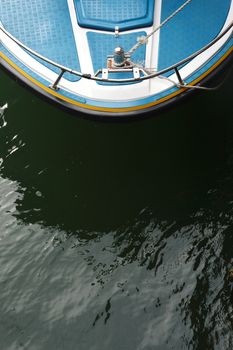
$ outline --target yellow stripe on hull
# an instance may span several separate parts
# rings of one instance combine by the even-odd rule
[[[0,57],[24,77],[37,86],[49,94],[63,101],[86,110],[89,110],[97,112],[118,113],[124,113],[138,111],[153,107],[163,103],[179,95],[183,92],[187,90],[187,88],[182,88],[175,92],[171,93],[171,94],[156,101],[143,105],[131,107],[119,108],[114,108],[100,107],[83,104],[67,97],[61,95],[55,91],[44,85],[32,77],[20,68],[5,55],[0,52]],[[210,74],[216,68],[233,52],[233,48],[231,48],[212,66],[204,73],[200,76],[188,84],[193,86],[197,84]]]

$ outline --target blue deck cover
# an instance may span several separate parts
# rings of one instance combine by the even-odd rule
[[[153,25],[154,7],[154,0],[85,0],[74,0],[75,4],[77,15],[79,25],[87,28],[111,31],[114,31],[116,26],[119,26],[121,32],[122,31],[132,29],[147,27]]]
[[[40,54],[58,63],[76,70],[80,71],[80,66],[73,33],[67,2],[67,0],[13,0],[0,0],[0,20],[5,28],[8,31],[23,43]],[[67,73],[66,78],[73,81],[79,80],[78,76],[73,76]],[[43,62],[43,64],[54,70],[56,72],[60,72],[56,68]]]
[[[220,32],[226,20],[232,0],[194,0],[161,29],[160,36],[159,61],[159,70],[174,64],[192,54],[213,40]],[[165,20],[166,18],[184,3],[184,0],[163,0],[162,5],[161,21]]]

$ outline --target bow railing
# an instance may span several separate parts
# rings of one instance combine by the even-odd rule
[[[99,69],[95,74],[83,73],[69,68],[55,62],[49,59],[35,51],[30,48],[21,42],[11,34],[0,23],[0,31],[3,33],[20,47],[33,56],[59,69],[60,71],[56,79],[50,86],[50,88],[57,90],[59,89],[59,84],[62,78],[65,73],[69,73],[80,78],[92,80],[98,82],[113,83],[117,83],[121,84],[137,82],[146,80],[162,76],[167,73],[174,71],[176,75],[179,82],[185,84],[183,80],[179,71],[179,67],[183,66],[185,64],[198,56],[211,47],[220,40],[228,33],[232,30],[233,26],[233,20],[218,36],[209,43],[191,55],[184,59],[164,69],[151,73],[150,70],[144,67],[134,66],[131,70],[134,76],[133,78],[108,78],[108,73],[106,68]],[[129,69],[123,70],[118,68],[113,71],[116,72],[129,71]],[[113,69],[108,72],[112,73]],[[232,32],[230,37],[232,39]]]

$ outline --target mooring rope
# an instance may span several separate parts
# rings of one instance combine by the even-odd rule
[[[139,38],[137,43],[129,50],[127,54],[130,55],[131,55],[141,46],[147,43],[148,39],[153,35],[167,23],[172,19],[188,5],[192,0],[188,0],[183,4],[168,17],[157,27],[150,33],[147,36]]]
[[[185,84],[177,83],[173,80],[165,76],[160,75],[159,78],[164,79],[174,84],[176,87],[180,88],[191,89],[195,89],[207,91],[214,91],[220,89],[225,83],[228,79],[232,72],[233,68],[233,67],[231,67],[226,74],[223,80],[218,85],[214,87],[210,87],[195,85],[191,85],[184,83]]]

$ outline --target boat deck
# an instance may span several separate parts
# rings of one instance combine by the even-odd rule
[[[108,0],[30,0],[0,0],[0,21],[4,29],[10,33],[21,42],[41,55],[61,65],[84,73],[93,74],[99,69],[106,68],[106,58],[119,45],[127,51],[136,43],[137,37],[148,34],[182,4],[185,0],[148,0],[112,1],[110,7]],[[160,30],[147,45],[142,47],[132,55],[132,61],[154,71],[163,69],[189,56],[213,40],[233,18],[233,0],[194,0]],[[155,99],[163,98],[167,92],[174,92],[176,87],[157,81],[158,90],[153,82],[135,82],[129,95],[127,84],[121,85],[121,91],[115,100],[120,102],[108,102],[113,100],[114,84],[90,82],[84,81],[77,76],[66,73],[62,79],[60,94],[72,97],[76,96],[78,101],[83,100],[96,106],[117,106],[127,107],[142,104],[148,100],[148,96]],[[59,69],[25,52],[3,36],[1,47],[1,52],[15,64],[39,81],[47,81],[51,83],[59,72]],[[194,70],[185,75],[188,78],[200,72],[206,62],[206,70],[209,63],[223,46],[222,56],[232,47],[232,40],[229,34],[223,43],[218,47]],[[123,99],[133,94],[134,99],[130,102]],[[117,26],[120,31],[120,37],[114,34]],[[170,72],[164,75],[173,77],[174,72]],[[104,93],[107,101],[102,101]]]
[[[74,38],[73,30],[70,19],[68,5],[66,0],[59,1],[55,0],[30,0],[1,0],[0,5],[0,20],[5,28],[14,36],[26,45],[40,54],[64,66],[71,67],[76,70],[80,70],[80,66]],[[50,69],[54,69],[51,65]],[[71,76],[67,77],[72,79]]]
[[[176,17],[174,21],[172,21],[162,28],[160,34],[160,44],[159,63],[158,68],[162,69],[179,61],[192,54],[206,45],[218,35],[227,19],[232,0],[194,0],[180,13]],[[163,1],[161,17],[162,21],[168,17],[171,12],[172,12],[184,2],[183,0],[170,0],[168,1]]]

